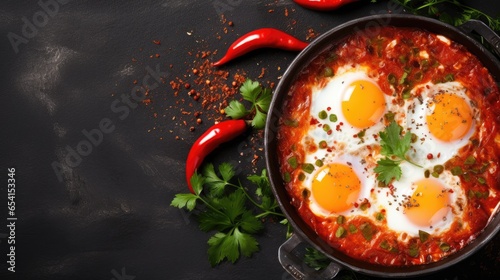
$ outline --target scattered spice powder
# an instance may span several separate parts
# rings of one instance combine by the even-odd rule
[[[146,91],[147,97],[142,102],[150,111],[155,122],[154,126],[146,131],[155,132],[159,134],[159,139],[165,139],[165,132],[170,133],[175,140],[183,140],[186,134],[196,131],[198,126],[203,131],[205,127],[222,121],[226,118],[224,109],[228,106],[229,102],[234,99],[242,100],[238,94],[240,86],[247,78],[247,73],[240,69],[214,68],[211,64],[218,51],[200,50],[198,51],[186,51],[187,55],[184,65],[186,71],[178,76],[161,81],[168,86],[150,92]],[[249,159],[255,168],[258,161],[263,158],[263,131],[259,131],[250,135],[246,142],[240,144],[241,156]],[[223,15],[219,18],[222,25],[220,31],[215,34],[217,39],[222,39],[221,35],[227,34],[234,31],[235,24]],[[289,29],[293,30],[296,23],[296,19],[290,18],[295,9],[284,8],[282,15],[287,18]],[[148,54],[149,58],[167,60],[158,49]],[[254,78],[262,79],[269,74],[267,67],[261,67],[260,73],[254,73]],[[314,39],[317,35],[312,28],[307,32],[306,40]],[[275,81],[261,81],[263,85],[272,89],[275,87]],[[277,1],[274,7],[269,7],[268,13],[274,13],[277,6]],[[175,65],[167,63],[161,67],[173,69]],[[161,46],[161,40],[152,40],[154,45]],[[281,67],[277,66],[274,71],[281,71]],[[132,62],[138,62],[138,58],[132,58]],[[277,81],[282,77],[277,75]],[[139,83],[135,79],[134,84]]]

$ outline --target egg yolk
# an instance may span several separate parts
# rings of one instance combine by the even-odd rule
[[[359,195],[361,186],[360,180],[352,168],[346,165],[336,163],[323,166],[314,176],[312,184],[312,196],[319,206],[328,211],[338,213],[347,210],[353,206]]]
[[[444,188],[443,185],[436,180],[432,179],[423,179],[415,183],[416,188],[406,205],[406,215],[413,224],[424,227],[431,226],[446,216],[449,210],[449,195]]]
[[[428,126],[430,133],[436,137],[436,138],[446,142],[457,140],[465,136],[472,126],[472,111],[466,100],[456,95],[448,93],[442,93],[435,96],[429,104],[429,112],[426,117]]]
[[[364,80],[359,80],[350,84],[342,99],[342,111],[345,118],[352,126],[362,129],[369,127],[378,122],[384,113],[386,108],[384,94],[378,86],[372,82]]]

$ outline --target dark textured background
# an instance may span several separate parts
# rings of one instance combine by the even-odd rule
[[[190,145],[213,122],[206,120],[192,132],[180,123],[179,98],[174,98],[168,81],[185,74],[194,58],[189,52],[196,53],[201,50],[219,50],[218,59],[233,40],[250,30],[262,27],[276,27],[304,39],[311,27],[319,34],[348,20],[367,15],[389,12],[386,0],[373,5],[365,1],[326,14],[305,10],[286,0],[248,1],[200,0],[192,1],[151,0],[147,1],[74,1],[59,5],[59,9],[27,43],[20,44],[17,54],[7,38],[9,31],[21,36],[24,16],[30,20],[42,9],[35,1],[4,1],[0,7],[0,64],[1,148],[0,167],[2,182],[6,182],[8,167],[16,167],[16,203],[16,274],[6,272],[6,224],[7,206],[6,183],[0,184],[0,279],[7,279],[237,279],[290,279],[277,261],[277,249],[285,239],[285,228],[278,224],[269,224],[259,238],[262,249],[251,258],[244,258],[234,265],[226,263],[211,269],[206,256],[208,234],[201,232],[195,219],[185,212],[169,206],[174,194],[187,191],[184,179],[184,162]],[[500,239],[498,235],[492,242],[468,259],[428,279],[499,279]],[[245,71],[248,77],[256,79],[263,66],[268,70],[262,81],[277,82],[295,54],[273,50],[261,50],[238,60],[223,68],[234,74],[238,69]],[[133,80],[141,80],[147,74],[146,67],[155,69],[158,64],[167,82],[151,92],[153,103],[148,106],[140,105],[122,119],[110,107],[122,94],[129,94],[134,87]],[[76,167],[66,169],[60,183],[51,166],[52,162],[64,159],[67,145],[74,148],[85,138],[81,130],[94,130],[105,117],[113,121],[114,131],[103,135],[103,141]],[[242,137],[210,158],[217,162],[225,160],[240,161],[240,177],[253,171],[248,152],[241,158],[238,153],[263,145],[258,141],[254,143]],[[492,7],[496,1],[465,1],[494,15],[500,14],[499,8]],[[230,28],[220,20],[216,5],[226,3],[225,17],[236,24]],[[367,277],[342,271],[340,277]],[[161,53],[159,58],[149,59],[150,54]],[[151,40],[161,40],[161,46],[154,45]],[[258,170],[265,165],[261,159],[257,165]],[[153,118],[152,112],[159,112],[160,118]],[[289,9],[289,16],[285,17],[285,8]]]

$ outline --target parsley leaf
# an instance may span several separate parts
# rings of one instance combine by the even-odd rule
[[[405,159],[406,153],[410,148],[411,142],[411,133],[406,133],[403,138],[400,137],[402,130],[400,126],[393,120],[388,127],[386,127],[385,131],[381,131],[379,134],[381,139],[380,143],[382,148],[381,154],[387,156],[392,156],[394,155],[402,159]]]
[[[248,111],[244,104],[236,100],[231,101],[227,107],[224,110],[227,116],[236,119],[243,118],[253,113],[252,126],[258,129],[263,129],[265,125],[265,122],[272,97],[272,93],[271,89],[263,88],[258,82],[248,79],[240,86],[240,93],[244,100],[251,102],[251,107]]]
[[[377,162],[377,166],[374,170],[378,175],[377,179],[382,182],[386,185],[390,183],[393,179],[398,180],[401,178],[402,172],[400,167],[399,166],[399,162],[394,161],[387,158],[383,158],[385,159],[382,159]]]
[[[224,110],[227,116],[231,117],[233,119],[238,119],[242,118],[246,116],[250,113],[245,107],[245,105],[240,102],[236,100],[232,100],[229,104]]]
[[[222,178],[217,175],[214,168],[213,164],[208,163],[204,166],[203,170],[203,174],[205,177],[205,181],[208,186],[210,191],[210,195],[217,197],[221,196],[225,189],[226,185],[228,185],[230,180],[231,180],[235,173],[234,168],[230,164],[226,163],[222,163],[218,168]]]
[[[260,85],[257,81],[253,81],[249,79],[248,79],[241,85],[240,90],[240,94],[243,96],[244,100],[251,101],[249,102],[255,103],[256,100],[259,94],[261,93],[262,89]]]
[[[190,194],[177,194],[174,198],[171,203],[171,207],[172,206],[179,208],[183,208],[185,207],[190,211],[191,211],[195,208],[196,204],[197,196],[193,194],[189,193]]]
[[[230,218],[224,213],[215,211],[204,211],[200,213],[198,218],[200,230],[207,232],[214,230],[221,231],[225,231],[232,228],[232,222]],[[210,201],[215,205],[221,206],[224,204],[219,204],[218,201],[214,203],[216,201]]]
[[[240,224],[242,230],[251,234],[256,233],[263,229],[263,225],[260,220],[255,217],[250,211],[245,211],[242,215],[241,217]]]
[[[259,110],[256,110],[256,113],[252,121],[252,126],[256,128],[257,129],[263,129],[265,126],[266,119],[267,117],[267,113],[264,113]]]
[[[254,103],[262,112],[267,113],[268,109],[269,109],[270,103],[272,99],[272,93],[271,89],[267,88],[263,88],[260,95],[258,95],[258,96]]]
[[[218,232],[208,240],[209,250],[208,249],[209,260],[212,266],[215,266],[226,258],[233,263],[240,257],[240,253],[247,257],[251,256],[253,253],[258,251],[258,243],[255,238],[248,234],[241,232],[236,228],[229,234]]]
[[[196,171],[195,174],[191,177],[190,182],[194,191],[196,195],[198,195],[202,192],[203,188],[203,184],[205,183],[205,178],[204,178],[199,174]]]
[[[374,172],[378,174],[378,180],[387,185],[393,180],[399,180],[403,174],[399,165],[402,161],[406,161],[416,166],[421,167],[421,166],[411,161],[406,154],[410,150],[411,144],[411,133],[407,131],[404,136],[401,136],[402,132],[402,128],[393,120],[385,130],[379,133],[381,149],[381,154],[386,157],[377,161],[377,167],[375,167]]]
[[[251,175],[247,177],[247,179],[257,185],[256,194],[256,195],[260,197],[265,196],[272,195],[270,187],[270,183],[268,178],[266,169],[261,170],[261,175]]]

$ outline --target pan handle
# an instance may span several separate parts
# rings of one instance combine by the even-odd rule
[[[466,33],[470,34],[474,32],[480,35],[490,44],[496,55],[500,56],[500,37],[487,25],[483,22],[479,20],[469,20],[460,26],[459,28]]]
[[[299,253],[301,245],[305,245],[305,242],[299,238],[296,234],[294,234],[278,248],[278,255],[279,261],[284,269],[295,279],[299,280],[316,279],[322,280],[331,279],[335,277],[342,268],[339,265],[332,262],[323,270],[317,271],[310,267],[305,264],[303,260],[304,256],[300,256]],[[282,279],[288,279],[283,277]]]

